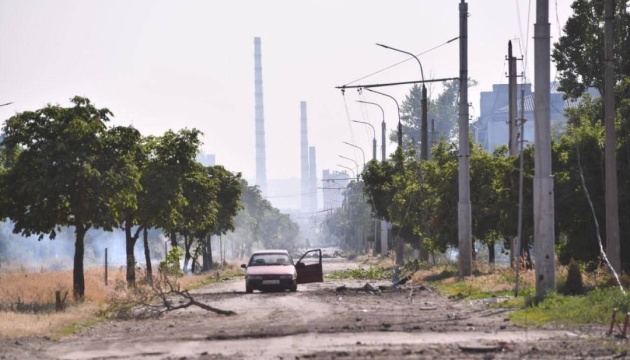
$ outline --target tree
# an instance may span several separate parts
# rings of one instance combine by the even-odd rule
[[[593,87],[603,94],[603,87],[604,61],[603,57],[604,41],[604,1],[598,0],[575,0],[571,6],[574,14],[567,20],[563,30],[564,33],[554,45],[552,53],[552,58],[556,64],[560,86],[558,90],[564,92],[566,97],[577,98],[581,96],[588,87]],[[615,66],[616,84],[630,75],[630,23],[630,17],[627,12],[629,0],[617,1],[620,5],[615,21],[615,38],[613,48]]]
[[[97,109],[87,98],[75,97],[71,101],[74,105],[67,108],[56,105],[49,105],[42,109],[20,113],[7,120],[3,129],[4,136],[3,145],[8,155],[8,167],[0,178],[0,213],[14,222],[13,232],[28,236],[35,234],[41,239],[46,234],[53,238],[62,226],[72,226],[75,230],[75,248],[73,278],[73,293],[76,300],[83,300],[85,290],[83,267],[85,234],[91,228],[110,230],[120,221],[124,209],[134,202],[138,179],[136,173],[130,171],[124,158],[132,156],[118,146],[125,141],[119,134],[134,135],[133,129],[115,128],[107,131],[106,124],[112,114],[107,108]]]
[[[434,122],[434,129],[435,133],[428,133],[429,148],[436,144],[438,140],[443,139],[449,140],[456,136],[458,131],[459,81],[446,81],[442,83],[443,89],[436,99],[428,99],[427,111],[428,131],[431,132],[432,122]],[[401,122],[403,126],[403,144],[412,143],[414,147],[418,148],[421,138],[421,110],[422,88],[418,85],[414,85],[401,104]],[[390,132],[390,141],[397,142],[397,130]],[[469,86],[475,86],[476,82],[470,79]]]
[[[215,166],[207,167],[206,171],[208,175],[218,188],[217,201],[216,227],[212,230],[212,235],[220,235],[225,234],[229,231],[234,231],[235,227],[235,221],[238,211],[242,209],[241,198],[243,191],[241,184],[241,173],[232,173],[221,166],[217,165]],[[211,235],[209,233],[205,238],[202,248],[203,263],[202,270],[207,271],[211,269],[212,261]]]
[[[143,140],[142,147],[136,159],[136,165],[141,171],[140,188],[137,195],[137,205],[125,208],[125,216],[120,222],[121,226],[125,231],[127,259],[127,271],[126,278],[128,285],[133,286],[135,282],[135,269],[136,263],[134,249],[136,243],[142,230],[155,227],[163,229],[170,237],[172,247],[178,246],[176,235],[177,229],[185,220],[183,210],[187,203],[186,199],[183,193],[183,184],[190,173],[197,169],[196,155],[199,149],[201,132],[196,129],[183,129],[176,132],[170,130],[157,137],[148,137]],[[151,268],[150,258],[146,253],[149,247],[145,247],[145,255],[147,263],[147,278],[150,279]]]

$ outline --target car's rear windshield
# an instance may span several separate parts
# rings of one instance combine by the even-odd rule
[[[291,259],[288,254],[276,253],[271,253],[267,254],[255,254],[250,258],[249,266],[257,266],[278,265],[293,265]]]

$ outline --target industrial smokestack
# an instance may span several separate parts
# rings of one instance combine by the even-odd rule
[[[310,176],[309,163],[308,135],[307,124],[307,105],[305,101],[300,101],[301,118],[300,116],[301,124],[301,195],[301,208],[305,210],[310,208],[309,199],[309,180]]]
[[[255,57],[255,123],[256,145],[256,183],[260,188],[264,198],[267,194],[266,158],[265,134],[264,129],[263,87],[262,76],[261,49],[261,42],[260,37],[254,37]]]
[[[316,159],[316,151],[315,147],[309,147],[309,189],[308,193],[309,199],[309,211],[313,212],[317,210],[318,203],[317,194],[317,182]]]

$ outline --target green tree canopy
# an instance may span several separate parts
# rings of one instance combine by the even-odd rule
[[[27,236],[35,234],[41,238],[47,234],[53,239],[61,226],[74,226],[76,236],[73,278],[73,291],[76,299],[82,299],[85,291],[83,267],[85,233],[91,228],[110,230],[120,222],[123,211],[135,202],[135,192],[138,187],[139,178],[136,172],[129,170],[133,165],[124,160],[135,155],[121,144],[140,138],[135,130],[128,128],[116,128],[107,130],[106,123],[112,114],[108,109],[97,109],[87,98],[75,97],[71,100],[73,106],[66,108],[56,105],[49,105],[39,110],[20,113],[7,120],[3,129],[4,136],[3,145],[9,155],[8,167],[0,179],[0,213],[14,222],[14,232]]]

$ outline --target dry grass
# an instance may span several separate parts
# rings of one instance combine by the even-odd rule
[[[78,325],[95,321],[98,317],[98,311],[107,307],[109,300],[115,298],[116,284],[125,281],[126,269],[110,269],[108,273],[108,286],[104,282],[104,268],[92,268],[85,271],[85,301],[81,303],[74,303],[72,296],[72,271],[49,271],[41,270],[35,273],[30,273],[22,269],[9,273],[0,274],[0,338],[16,338],[26,336],[54,336],[73,329]],[[183,289],[190,289],[212,281],[219,278],[225,274],[234,275],[240,272],[236,265],[230,264],[225,269],[201,275],[190,275],[179,278],[178,282]],[[14,308],[17,303],[33,306],[54,311],[55,299],[55,291],[61,291],[62,295],[67,291],[67,310],[57,313],[48,311],[26,312],[2,311],[2,309]],[[136,272],[137,280],[144,278],[144,272]]]
[[[8,312],[0,312],[0,338],[16,338],[28,336],[54,336],[65,331],[70,327],[73,327],[93,321],[98,310],[98,305],[92,302],[86,302],[78,306],[72,306],[66,309],[66,311],[58,313],[35,314]]]

